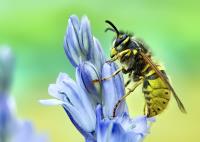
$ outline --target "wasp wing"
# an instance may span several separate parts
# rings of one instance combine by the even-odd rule
[[[165,76],[163,74],[156,66],[152,61],[145,53],[141,52],[140,53],[140,54],[143,58],[151,67],[162,80],[168,87],[172,92],[175,99],[177,103],[179,108],[181,111],[181,112],[186,113],[186,110],[184,106],[180,100],[172,87]]]

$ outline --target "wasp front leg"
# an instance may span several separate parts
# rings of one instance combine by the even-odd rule
[[[112,58],[111,59],[106,61],[106,63],[110,63],[115,61],[119,58],[118,54],[116,55]]]
[[[114,55],[110,60],[106,61],[107,62],[111,62],[116,61],[116,60],[121,58],[123,56],[129,57],[132,52],[132,50],[131,49],[127,49],[123,51]]]
[[[125,55],[125,56],[129,57],[132,52],[132,50],[131,49],[127,49],[123,51],[118,54],[119,57],[121,57]]]
[[[103,78],[100,80],[96,79],[98,80],[93,80],[93,83],[103,81],[108,80],[112,78],[122,71],[122,70],[126,70],[125,69],[122,65],[122,67],[118,69],[113,73],[112,72],[111,76]]]

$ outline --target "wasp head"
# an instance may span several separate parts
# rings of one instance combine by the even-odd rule
[[[111,27],[105,29],[107,30],[104,31],[108,31],[109,30],[116,33],[116,38],[114,39],[113,46],[111,50],[111,56],[110,54],[111,58],[112,58],[120,52],[126,49],[126,46],[129,42],[131,37],[129,37],[131,36],[123,32],[118,31],[118,30],[114,25],[113,23],[107,20],[105,22],[109,24]]]

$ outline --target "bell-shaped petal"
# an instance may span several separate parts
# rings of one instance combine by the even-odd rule
[[[97,129],[96,127],[97,142],[130,142],[139,142],[138,137],[134,132],[129,132],[125,130],[124,129],[121,123],[120,123],[113,119],[101,119],[102,117],[102,112],[100,105],[97,108],[96,112],[97,118]],[[131,123],[130,125],[132,125]]]
[[[71,63],[74,67],[77,67],[78,66],[80,62],[87,61],[89,61],[95,65],[99,70],[105,60],[104,55],[103,55],[101,46],[97,39],[94,38],[91,32],[91,29],[89,21],[87,17],[85,16],[83,16],[81,22],[79,22],[78,17],[73,15],[72,17],[71,15],[68,21],[68,25],[66,33],[64,40],[64,46],[65,52]]]
[[[117,123],[110,121],[107,121],[100,123],[100,128],[98,129],[97,136],[97,142],[138,142],[141,140],[138,140],[136,134],[132,132],[125,132],[122,127],[119,123]]]
[[[49,94],[57,99],[51,100],[42,101],[42,103],[50,105],[50,104],[55,105],[55,104],[62,105],[69,116],[71,120],[78,130],[86,137],[88,137],[89,133],[92,133],[95,129],[96,122],[95,111],[93,108],[88,95],[87,95],[81,87],[66,74],[62,73],[61,72],[57,80],[56,84],[51,84],[49,87]]]
[[[90,94],[91,101],[94,105],[94,109],[96,108],[96,104],[101,103],[101,89],[100,82],[95,82],[94,84],[93,80],[98,79],[100,80],[99,74],[97,70],[93,64],[87,61],[82,63],[76,68],[76,77],[77,83],[81,84],[80,85],[89,96]]]
[[[108,142],[106,141],[113,142],[117,142],[115,141],[122,142],[138,142],[142,141],[149,130],[149,123],[153,122],[154,120],[155,119],[149,120],[146,116],[142,116],[132,119],[125,113],[112,119],[104,118],[103,119],[102,109],[100,105],[98,105],[96,109],[97,125],[96,123],[97,129],[96,127],[97,142]]]
[[[105,79],[102,83],[102,96],[103,112],[105,117],[112,117],[113,115],[113,111],[115,106],[119,99],[123,96],[125,92],[124,91],[124,87],[123,80],[120,76],[120,74],[118,74],[110,79],[106,80]],[[103,65],[102,72],[102,78],[106,78],[111,76],[116,70],[115,64],[114,66],[113,64],[115,63],[110,64],[106,63]],[[128,114],[128,110],[125,102],[122,102],[119,106],[116,111],[116,115],[120,115],[127,111]]]
[[[123,115],[119,117],[116,117],[112,120],[114,121],[120,124],[121,124],[121,125],[126,132],[134,132],[136,134],[137,138],[138,139],[142,139],[148,134],[150,126],[150,122],[151,123],[155,121],[152,117],[152,119],[149,119],[145,116],[140,116],[133,118],[133,119],[129,117],[125,112]]]

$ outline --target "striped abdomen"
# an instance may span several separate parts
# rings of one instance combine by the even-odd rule
[[[143,91],[146,102],[146,109],[147,109],[145,113],[147,113],[147,117],[152,117],[161,113],[167,106],[170,99],[171,93],[167,86],[155,72],[149,65],[146,65],[145,69],[143,70],[144,78],[143,87],[142,91]],[[157,67],[163,74],[166,78],[166,75],[163,69],[161,69],[161,67],[157,65]]]

